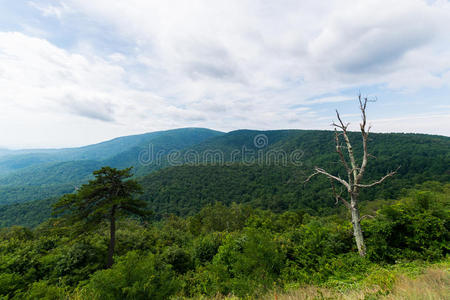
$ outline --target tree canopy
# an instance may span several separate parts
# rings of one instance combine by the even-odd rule
[[[146,202],[139,199],[134,198],[133,195],[140,192],[141,188],[136,180],[125,180],[132,176],[130,168],[119,170],[115,168],[107,167],[103,167],[93,173],[95,179],[89,181],[89,183],[81,186],[76,193],[64,195],[59,201],[54,204],[54,214],[59,215],[70,224],[78,225],[80,230],[88,230],[106,220],[110,223],[110,247],[107,266],[111,266],[113,262],[112,258],[114,253],[115,242],[116,218],[123,214],[129,215],[146,216],[150,213],[146,208]]]

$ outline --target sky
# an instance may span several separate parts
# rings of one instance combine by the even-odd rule
[[[358,129],[359,115],[357,101],[358,94],[377,100],[368,106],[368,119],[374,132],[408,132],[436,134],[450,136],[450,2],[445,0],[428,1],[410,0],[383,1],[251,0],[170,0],[162,1],[140,0],[0,0],[0,147],[15,148],[71,147],[91,144],[120,136],[183,127],[204,127],[224,131],[240,129],[331,129],[336,108],[354,131]]]

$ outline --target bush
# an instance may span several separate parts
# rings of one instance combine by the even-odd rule
[[[266,290],[273,287],[284,266],[285,256],[279,244],[274,241],[272,234],[251,228],[246,228],[241,235],[229,235],[225,240],[223,245],[219,247],[219,251],[213,260],[210,270],[217,275],[214,277],[221,281],[218,285],[222,290],[216,291],[226,295],[231,291],[238,296],[242,297],[257,291]]]
[[[205,236],[198,239],[195,244],[194,249],[194,257],[197,262],[201,264],[204,264],[208,262],[212,261],[213,257],[217,254],[218,250],[222,243],[222,235],[218,234],[210,234]]]
[[[376,219],[364,222],[363,227],[365,231],[368,252],[367,253],[369,258],[374,261],[393,263],[399,260],[406,259],[412,260],[416,259],[433,260],[439,259],[445,256],[449,251],[448,243],[449,237],[449,221],[448,207],[449,203],[447,195],[439,194],[435,194],[429,191],[413,191],[409,197],[403,199],[392,205],[386,206],[379,211]]]
[[[57,286],[51,285],[49,285],[47,281],[40,281],[32,284],[28,291],[25,294],[25,298],[28,299],[33,299],[54,300],[65,299],[67,293],[65,289]]]
[[[173,294],[180,288],[180,284],[170,266],[161,262],[155,255],[151,254],[142,256],[133,250],[119,259],[115,265],[110,269],[98,271],[92,275],[86,287],[87,292],[91,299],[103,299],[107,300],[112,299],[166,299]]]
[[[13,273],[4,273],[0,274],[0,295],[7,296],[7,299],[15,294],[16,291],[23,287],[24,284],[23,279],[19,274]]]
[[[174,270],[178,273],[183,274],[187,272],[189,270],[193,268],[193,263],[192,259],[191,254],[182,248],[174,247],[170,247],[172,248],[168,248],[164,255],[164,261],[172,266],[173,270]]]

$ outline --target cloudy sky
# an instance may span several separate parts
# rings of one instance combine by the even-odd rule
[[[431,1],[400,0],[392,1],[312,1],[188,0],[173,1],[125,0],[0,0],[0,147],[61,147],[85,145],[124,135],[183,127],[205,127],[226,131],[243,128],[260,129],[296,128],[305,129],[330,129],[335,107],[356,127],[359,117],[355,100],[358,92],[379,99],[368,108],[374,132],[414,132],[450,135],[450,1]]]

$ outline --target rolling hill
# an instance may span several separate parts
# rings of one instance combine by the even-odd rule
[[[141,197],[148,201],[157,218],[171,213],[184,216],[195,214],[204,206],[218,201],[228,204],[233,202],[250,204],[255,207],[266,208],[276,211],[301,210],[320,215],[332,213],[336,208],[330,193],[329,180],[320,176],[305,185],[304,180],[311,173],[312,167],[316,165],[338,174],[344,174],[338,163],[338,155],[334,152],[333,131],[281,130],[267,131],[239,130],[224,134],[204,129],[185,129],[166,132],[152,139],[153,155],[160,153],[160,161],[149,159],[149,144],[139,144],[101,162],[83,161],[60,162],[56,164],[42,165],[42,169],[24,169],[20,175],[4,177],[0,181],[5,184],[0,190],[2,197],[10,192],[10,203],[49,198],[73,191],[75,185],[89,179],[90,170],[103,164],[121,168],[135,164],[137,178],[145,190]],[[400,166],[398,174],[384,184],[363,192],[361,200],[369,200],[398,197],[403,190],[428,180],[450,182],[450,137],[416,134],[370,134],[369,151],[373,156],[369,164],[366,178],[367,183]],[[0,208],[0,217],[6,218],[10,215],[19,216],[21,211],[29,217],[28,209],[40,206],[38,201]],[[351,133],[350,137],[354,142],[354,147],[357,155],[361,145],[359,133]],[[49,209],[51,201],[42,199],[43,209]],[[139,153],[146,153],[144,165],[139,163]],[[37,224],[31,216],[31,220],[21,224]],[[48,212],[39,214],[43,218],[49,216]],[[16,218],[14,222],[19,222],[21,218]]]
[[[76,186],[88,180],[95,169],[107,165],[114,167],[123,168],[133,166],[143,175],[146,171],[138,160],[140,153],[152,147],[156,153],[166,154],[169,150],[180,150],[209,138],[224,134],[214,130],[199,128],[183,128],[118,138],[113,140],[80,148],[37,150],[16,151],[11,155],[0,157],[0,169],[6,170],[0,178],[0,189],[2,193],[0,197],[0,204],[23,202],[46,198],[49,195],[53,196],[61,195],[60,191],[67,192],[67,186],[71,186],[71,190]],[[26,187],[26,191],[21,198],[17,188]],[[159,166],[147,170],[148,173]]]
[[[304,131],[300,130],[258,131],[240,130],[207,140],[184,151],[181,157],[185,158],[183,165],[170,167],[148,175],[140,179],[145,192],[142,196],[156,213],[156,217],[171,213],[182,215],[196,214],[203,206],[219,201],[229,205],[233,202],[250,204],[255,207],[279,211],[301,209],[313,214],[325,214],[332,211],[335,205],[331,196],[329,180],[320,176],[307,184],[303,182],[312,171],[313,166],[321,166],[332,172],[343,176],[345,172],[340,166],[337,155],[334,151],[333,133],[328,131]],[[446,137],[412,134],[372,134],[369,144],[369,150],[373,157],[369,163],[365,182],[370,182],[381,177],[389,171],[400,167],[397,175],[386,183],[361,192],[361,200],[368,200],[399,197],[403,190],[428,180],[450,182],[450,138]],[[205,158],[205,152],[223,153],[223,161],[212,161]],[[360,151],[359,133],[351,133],[356,153]],[[265,136],[266,147],[255,146],[255,137]],[[193,164],[187,159],[191,153],[196,153],[199,164]],[[236,155],[234,160],[230,159],[234,150]],[[243,155],[245,146],[247,155]]]
[[[77,148],[45,149],[9,150],[3,148],[0,152],[0,175],[5,174],[45,163],[54,162],[61,162],[85,160],[102,161],[106,161],[110,159],[115,162],[119,162],[114,158],[119,154],[131,151],[133,154],[136,149],[141,149],[148,147],[149,143],[154,143],[158,145],[162,142],[170,145],[176,149],[199,142],[206,139],[223,133],[209,129],[197,128],[183,128],[173,130],[152,132],[138,135],[124,136],[100,143]],[[176,143],[179,139],[182,144]]]

